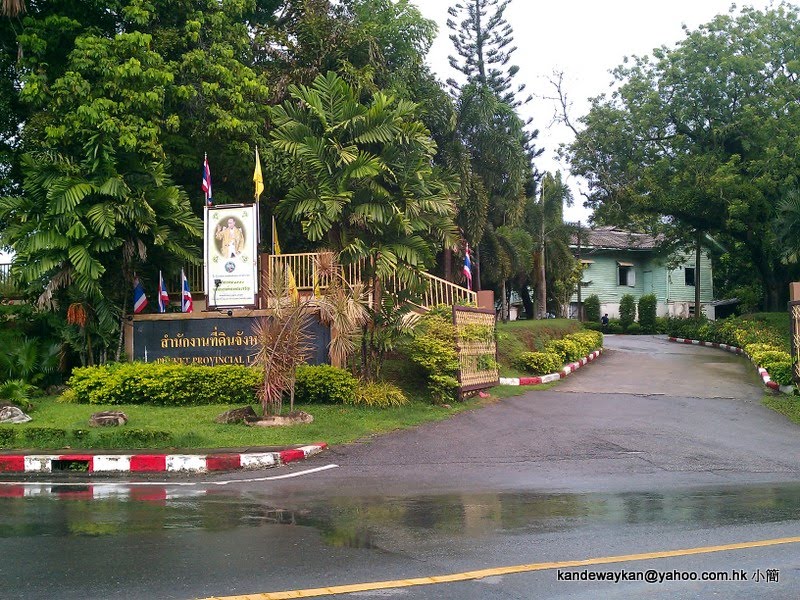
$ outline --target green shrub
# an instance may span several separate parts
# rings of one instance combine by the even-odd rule
[[[357,386],[357,380],[346,370],[328,365],[301,365],[297,370],[295,389],[295,402],[313,404],[340,404],[352,402]]]
[[[16,437],[16,431],[10,426],[0,426],[0,449],[4,449],[13,448]]]
[[[636,314],[636,302],[634,296],[630,294],[624,294],[620,301],[620,324],[625,331],[635,320]]]
[[[543,375],[559,371],[564,364],[561,360],[560,356],[549,352],[526,352],[519,355],[514,362],[514,366],[526,372],[536,375]]]
[[[579,360],[583,355],[581,345],[576,341],[566,338],[559,340],[553,340],[547,343],[544,351],[557,355],[562,365]]]
[[[765,351],[759,352],[754,355],[750,355],[752,361],[759,366],[763,366],[767,364],[774,363],[792,362],[791,355],[788,353],[778,350],[774,350],[770,351]]]
[[[399,345],[399,350],[408,358],[410,362],[420,368],[426,378],[430,395],[434,403],[445,403],[456,399],[458,390],[457,374],[460,366],[456,347],[456,330],[454,325],[442,316],[428,313],[420,321],[411,335]]]
[[[585,299],[583,304],[585,313],[586,321],[593,323],[599,323],[601,318],[600,311],[600,301],[597,294],[592,294]]]
[[[613,322],[609,322],[608,333],[613,334],[620,334],[624,331],[622,326],[619,322],[615,321]]]
[[[583,323],[584,328],[595,331],[602,331],[602,324],[598,322],[592,322],[588,321]]]
[[[793,365],[791,361],[783,361],[779,362],[767,363],[761,366],[768,372],[772,381],[774,381],[780,385],[791,385],[793,382]]]
[[[657,317],[655,323],[655,333],[662,334],[667,334],[667,317]]]
[[[213,403],[250,404],[254,402],[254,390],[262,377],[257,370],[242,366],[198,366],[175,363],[145,363],[136,362],[75,369],[68,383],[77,402],[97,404],[148,404],[166,406],[200,405]]]
[[[388,382],[362,382],[358,383],[355,393],[352,398],[347,403],[351,404],[378,407],[382,408],[400,406],[408,404],[408,399],[400,388]]]
[[[653,334],[657,332],[656,316],[657,314],[657,297],[653,294],[647,294],[639,298],[638,305],[638,322],[644,333]]]
[[[583,356],[587,355],[598,348],[602,347],[603,343],[603,336],[602,332],[596,331],[586,330],[567,335],[566,338],[577,342],[580,346],[580,350]]]
[[[639,323],[635,322],[628,326],[626,333],[633,335],[638,335],[643,333],[643,327]]]
[[[65,429],[49,427],[28,427],[20,429],[20,437],[23,445],[27,447],[59,449],[69,444],[69,437],[68,433]]]
[[[93,442],[92,446],[96,448],[130,448],[137,449],[175,447],[174,439],[170,432],[161,430],[139,429],[130,429],[126,427],[120,427],[118,428],[110,428],[99,433]]]
[[[458,396],[460,387],[458,379],[454,376],[448,375],[429,375],[428,390],[434,404],[445,404],[452,400],[458,399]]]

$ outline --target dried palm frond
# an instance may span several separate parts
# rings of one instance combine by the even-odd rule
[[[69,324],[77,325],[80,327],[85,327],[87,320],[87,313],[86,309],[82,303],[79,302],[70,304],[67,311],[66,319]]]
[[[0,3],[0,14],[12,18],[16,17],[26,12],[26,9],[24,0],[2,0]]]

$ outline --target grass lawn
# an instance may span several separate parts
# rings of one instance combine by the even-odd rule
[[[546,343],[553,339],[560,339],[566,335],[581,330],[581,324],[575,320],[565,319],[545,319],[543,320],[527,320],[498,323],[497,329],[498,335],[498,361],[500,365],[500,373],[502,377],[516,377],[529,376],[530,374],[516,369],[512,364],[512,360],[522,352],[541,351]]]
[[[800,397],[791,395],[781,394],[770,394],[765,396],[762,402],[766,406],[779,413],[785,416],[796,424],[800,424]]]
[[[57,449],[68,445],[75,449],[116,448],[133,448],[130,434],[143,430],[142,438],[150,441],[141,447],[156,448],[240,448],[260,446],[281,446],[322,442],[340,444],[361,440],[373,435],[413,427],[423,423],[445,419],[454,414],[482,406],[494,400],[475,398],[446,407],[415,401],[406,406],[386,409],[337,405],[295,406],[313,415],[314,423],[271,428],[216,424],[212,421],[219,414],[232,407],[228,405],[213,405],[182,407],[160,407],[137,405],[120,405],[108,406],[59,403],[54,397],[36,400],[36,410],[30,414],[34,420],[29,423],[16,425],[0,425],[0,448]],[[129,418],[128,424],[118,428],[88,428],[90,414],[102,410],[122,410]],[[3,434],[10,430],[14,430],[14,440],[8,440]]]

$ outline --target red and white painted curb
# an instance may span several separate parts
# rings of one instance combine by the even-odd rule
[[[89,473],[147,473],[166,472],[201,473],[242,469],[259,469],[275,467],[292,462],[305,459],[321,452],[328,446],[325,442],[296,448],[272,452],[246,453],[224,453],[204,455],[180,454],[133,454],[129,455],[69,454],[12,454],[0,455],[0,473],[48,473],[59,470],[58,463],[85,464]]]
[[[561,371],[541,376],[514,378],[500,378],[500,385],[522,386],[535,385],[552,382],[564,378],[571,373],[599,357],[602,352],[602,347],[576,362],[570,363],[564,366]]]
[[[719,348],[730,352],[746,356],[756,367],[764,385],[771,389],[785,393],[792,394],[795,388],[791,385],[783,386],[772,380],[767,370],[760,366],[755,364],[751,357],[741,348],[725,344],[680,338],[668,337],[669,341],[679,343],[696,345]]]

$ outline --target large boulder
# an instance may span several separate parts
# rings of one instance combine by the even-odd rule
[[[255,421],[259,418],[257,414],[251,406],[241,407],[243,408],[231,409],[219,415],[215,418],[215,423],[226,424],[232,424]]]
[[[116,426],[125,425],[128,421],[128,417],[122,411],[101,411],[91,415],[89,422],[89,426],[96,427]]]
[[[6,423],[10,424],[23,423],[31,421],[31,417],[26,414],[20,409],[15,406],[4,406],[0,408],[0,423]]]

